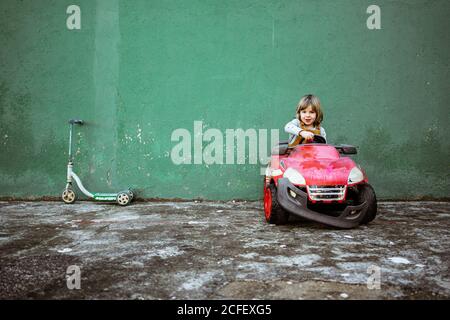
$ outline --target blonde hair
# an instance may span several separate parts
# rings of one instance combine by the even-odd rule
[[[301,122],[300,112],[306,109],[310,106],[316,113],[316,118],[313,124],[317,128],[323,120],[323,113],[321,108],[321,104],[319,99],[317,96],[310,94],[306,94],[308,95],[303,96],[297,106],[296,113],[297,119]]]

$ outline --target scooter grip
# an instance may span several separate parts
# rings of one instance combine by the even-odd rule
[[[69,124],[73,124],[71,125],[76,124],[83,125],[84,123],[84,121],[79,119],[71,119],[70,121],[69,119]]]

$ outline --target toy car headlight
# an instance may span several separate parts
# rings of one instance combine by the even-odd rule
[[[306,183],[304,177],[296,170],[292,168],[288,168],[284,173],[284,177],[288,178],[291,183],[297,185],[305,185]]]
[[[359,182],[363,180],[364,178],[364,176],[362,172],[359,168],[355,167],[350,171],[350,173],[348,177],[348,184],[354,184]]]

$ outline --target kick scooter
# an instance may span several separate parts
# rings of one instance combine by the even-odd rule
[[[87,190],[83,185],[80,179],[73,170],[72,143],[72,139],[73,125],[83,125],[85,121],[81,120],[72,119],[68,121],[70,126],[69,143],[69,158],[67,168],[67,183],[65,188],[62,194],[62,199],[66,204],[70,204],[74,203],[76,199],[76,195],[72,187],[72,183],[74,179],[80,191],[87,196],[97,201],[105,202],[109,202],[114,201],[123,206],[128,205],[133,199],[134,195],[131,189],[130,189],[116,193],[92,193]]]

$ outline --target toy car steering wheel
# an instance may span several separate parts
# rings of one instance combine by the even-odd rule
[[[314,136],[313,140],[309,142],[304,142],[307,143],[321,143],[326,144],[326,141],[324,137],[319,135],[314,135]]]

